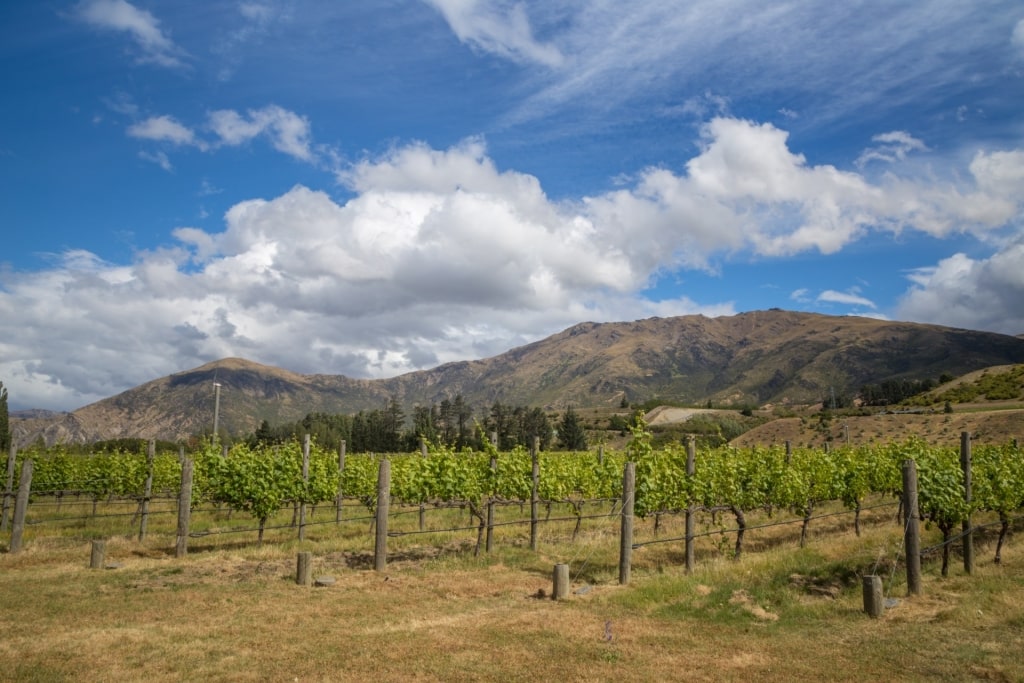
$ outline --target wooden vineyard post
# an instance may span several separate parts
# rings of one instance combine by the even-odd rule
[[[312,553],[308,551],[304,551],[297,554],[297,560],[296,583],[299,585],[308,586],[312,584]]]
[[[961,434],[961,445],[960,460],[963,476],[964,499],[967,505],[966,516],[962,523],[963,547],[963,557],[964,569],[967,574],[973,573],[974,556],[973,533],[970,509],[972,501],[972,470],[971,433],[964,430]]]
[[[302,496],[300,501],[298,533],[298,539],[301,541],[305,539],[306,509],[306,488],[308,487],[309,475],[310,445],[310,436],[307,432],[304,437],[302,452],[302,468],[303,490]]]
[[[419,503],[418,518],[418,527],[419,531],[424,531],[425,527],[425,517],[426,507],[424,502]],[[420,454],[422,458],[428,458],[428,452],[426,439],[420,437]]]
[[[150,500],[152,495],[153,478],[154,474],[155,444],[155,440],[150,439],[148,443],[147,452],[147,477],[145,481],[144,488],[143,497],[140,504],[141,508],[139,534],[138,539],[140,543],[144,541],[147,530]]]
[[[486,519],[486,531],[485,552],[489,553],[492,552],[493,546],[494,520],[495,506],[493,493],[488,496]],[[490,468],[492,476],[496,478],[497,466],[497,461],[496,457],[490,457]]]
[[[881,616],[884,610],[883,587],[882,577],[875,575],[862,576],[863,588],[863,597],[864,611],[873,618],[877,618]]]
[[[792,442],[789,440],[785,440],[785,462],[787,466],[791,463],[792,455]]]
[[[569,568],[568,564],[561,563],[554,565],[553,573],[553,581],[552,600],[562,600],[568,597],[570,585]]]
[[[90,563],[90,569],[101,569],[104,567],[105,559],[105,541],[101,540],[93,540],[91,544]]]
[[[182,464],[181,481],[178,502],[178,512],[175,557],[182,558],[186,556],[189,533],[190,515],[192,492],[193,462],[192,458],[185,458]]]
[[[340,523],[342,519],[343,505],[343,487],[346,452],[346,442],[343,438],[339,444],[338,460],[339,480],[336,502],[336,523]]]
[[[695,560],[694,537],[695,515],[694,507],[689,500],[685,515],[685,553],[686,573],[690,574],[694,571]],[[695,437],[690,436],[687,443],[687,450],[686,473],[687,477],[692,480],[695,474]]]
[[[28,459],[23,462],[15,504],[11,539],[10,540],[9,552],[13,554],[21,551],[25,521],[30,494],[33,468],[33,461]]]
[[[390,498],[390,462],[386,459],[382,459],[379,466],[376,510],[374,563],[375,571],[382,572],[386,569],[387,555],[388,520]]]
[[[907,587],[908,595],[918,595],[921,591],[920,525],[918,503],[916,464],[911,458],[903,461],[902,470],[904,518],[905,518],[905,540]]]
[[[622,586],[628,584],[630,577],[633,534],[635,491],[635,463],[628,462],[624,465],[620,543],[619,582]]]
[[[2,507],[2,515],[0,515],[0,531],[5,531],[8,529],[10,512],[14,494],[13,488],[17,449],[12,443],[8,452],[7,465],[7,474]]]
[[[539,546],[538,540],[539,510],[538,512],[539,500],[538,494],[539,486],[539,437],[534,437],[531,452],[532,465],[531,486],[531,512],[530,535],[530,547],[532,551],[537,551]]]

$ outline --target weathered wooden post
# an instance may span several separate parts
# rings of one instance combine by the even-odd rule
[[[694,534],[695,520],[695,513],[692,501],[688,501],[685,516],[685,552],[686,574],[693,573],[695,562]],[[695,436],[690,436],[687,443],[687,451],[686,474],[691,481],[695,474]]]
[[[105,564],[105,541],[101,540],[93,540],[91,544],[90,565],[90,569],[102,569]]]
[[[2,515],[0,515],[0,531],[4,531],[8,530],[10,513],[14,495],[13,485],[16,466],[16,458],[17,450],[16,446],[12,444],[8,452],[7,463],[7,474],[2,507]]]
[[[155,447],[155,439],[150,439],[148,443],[147,452],[147,477],[145,481],[144,488],[143,497],[141,501],[141,510],[138,542],[144,542],[147,530],[150,500],[152,495],[152,491],[154,471]]]
[[[531,512],[530,535],[530,549],[537,552],[539,546],[538,539],[539,513],[538,509],[539,503],[539,456],[538,452],[539,448],[539,437],[534,437],[531,450],[532,468],[531,491]]]
[[[178,500],[178,513],[175,557],[180,558],[187,556],[187,549],[189,533],[193,470],[193,462],[192,458],[186,458],[182,464],[181,481]]]
[[[308,487],[309,475],[310,449],[310,436],[307,432],[304,437],[302,449],[302,471],[303,489],[300,502],[299,511],[298,538],[300,541],[305,540],[306,512],[306,488]]]
[[[552,599],[555,600],[562,600],[568,597],[570,585],[569,572],[569,564],[561,563],[554,565]]]
[[[346,451],[346,440],[342,439],[339,444],[338,459],[339,481],[336,499],[336,523],[340,523],[342,519],[343,509],[343,500],[344,478]]]
[[[387,557],[388,518],[390,499],[390,462],[386,458],[381,460],[379,467],[377,493],[377,503],[376,510],[374,563],[375,571],[382,572],[386,569]]]
[[[963,476],[964,499],[967,505],[967,510],[965,518],[962,522],[963,550],[963,557],[964,569],[967,574],[973,573],[974,556],[973,533],[970,509],[972,501],[972,470],[971,436],[970,432],[964,431],[961,435],[961,445],[960,460]]]
[[[785,462],[787,466],[791,463],[792,455],[792,442],[789,440],[785,440]]]
[[[425,515],[426,507],[424,502],[419,503],[418,518],[418,527],[420,531],[424,531],[425,527]],[[426,438],[421,437],[420,440],[420,453],[422,458],[428,458],[428,453]]]
[[[486,533],[485,552],[489,553],[492,552],[493,546],[494,520],[495,506],[493,492],[488,497],[486,516]],[[492,473],[492,477],[496,478],[497,468],[497,457],[490,457],[490,469]]]
[[[21,549],[27,510],[30,495],[33,466],[32,459],[26,459],[22,464],[19,486],[15,502],[12,532],[9,549],[10,554],[18,553]]]
[[[309,586],[312,584],[312,553],[308,551],[302,551],[297,554],[297,559],[296,582],[298,585]]]
[[[905,459],[902,467],[904,519],[905,523],[905,542],[907,585],[908,595],[919,595],[921,591],[920,525],[918,503],[916,463],[911,459]]]
[[[629,583],[631,568],[631,558],[633,539],[634,505],[635,501],[635,463],[627,462],[624,467],[623,482],[623,492],[621,518],[619,574],[619,584],[624,585]]]
[[[877,618],[881,616],[884,610],[883,588],[882,577],[875,575],[862,576],[863,588],[863,599],[864,611],[873,618]]]

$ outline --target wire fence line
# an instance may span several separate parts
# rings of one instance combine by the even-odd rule
[[[890,502],[861,508],[859,510],[846,510],[807,517],[795,517],[790,519],[756,525],[750,525],[742,528],[718,529],[693,534],[690,538],[697,538],[709,536],[729,534],[774,527],[806,522],[833,517],[848,515],[875,509],[898,506],[899,502]],[[632,549],[638,549],[646,546],[674,542],[685,541],[687,536],[651,540],[632,544]],[[702,508],[694,511],[709,512]]]
[[[977,530],[995,526],[1000,526],[1004,523],[1002,519],[991,522],[982,524],[972,524],[970,528],[950,537],[946,540],[921,549],[921,555],[928,554],[941,550],[944,546],[950,545],[972,534]],[[1024,519],[1024,515],[1007,518],[1007,522],[1011,524]]]

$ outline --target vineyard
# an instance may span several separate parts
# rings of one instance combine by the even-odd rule
[[[716,531],[734,533],[733,557],[743,552],[748,515],[756,511],[786,523],[801,523],[801,547],[817,511],[829,505],[850,512],[858,535],[863,507],[896,506],[903,487],[900,468],[907,459],[916,462],[919,480],[919,520],[942,530],[943,574],[956,528],[976,514],[990,514],[999,530],[995,559],[997,563],[1013,517],[1024,505],[1024,457],[1016,444],[973,446],[970,495],[966,496],[962,449],[935,447],[914,439],[897,444],[821,450],[785,446],[742,449],[724,447],[697,451],[692,444],[652,448],[649,434],[641,424],[624,450],[588,452],[531,452],[526,449],[469,451],[425,445],[419,454],[374,455],[327,451],[308,440],[266,447],[237,444],[227,450],[212,442],[191,455],[111,452],[85,457],[56,450],[20,452],[9,464],[8,482],[18,481],[23,463],[32,461],[30,526],[87,520],[101,502],[124,501],[138,505],[129,515],[134,523],[147,512],[151,501],[181,502],[184,462],[191,475],[185,505],[191,510],[235,514],[231,528],[178,529],[194,537],[225,532],[252,532],[261,544],[269,520],[289,509],[301,540],[310,523],[306,510],[322,509],[333,507],[335,524],[354,516],[373,519],[378,510],[381,463],[386,461],[389,468],[388,505],[419,507],[421,531],[426,510],[459,508],[469,512],[458,530],[477,532],[476,552],[480,552],[485,532],[490,550],[495,508],[531,507],[531,516],[504,520],[503,525],[531,525],[531,547],[536,547],[537,505],[546,507],[544,522],[550,522],[553,505],[567,512],[576,536],[583,519],[612,515],[623,496],[623,473],[626,462],[635,464],[635,490],[630,497],[632,512],[641,519],[653,518],[656,536],[666,516],[701,513],[711,520]],[[91,501],[91,513],[60,511],[63,500]],[[9,485],[4,501],[4,523],[6,528],[15,490]],[[354,503],[365,512],[352,512]]]
[[[306,440],[265,447],[208,445],[191,452],[117,452],[80,456],[53,449],[11,453],[3,522],[11,542],[0,558],[0,678],[7,680],[284,680],[673,680],[684,670],[689,680],[1019,680],[1023,550],[1013,537],[1021,528],[1024,458],[1018,446],[962,442],[939,448],[913,440],[881,447],[698,449],[693,443],[655,448],[642,426],[625,449],[572,452],[424,449],[408,454],[350,454]],[[885,618],[866,619],[861,604],[861,578],[884,581]],[[906,462],[916,462],[916,517],[903,510]],[[928,586],[910,599],[912,558],[924,560]],[[920,546],[904,541],[911,519],[926,526]],[[969,525],[983,557],[968,571]],[[965,569],[941,577],[951,555],[965,555]]]

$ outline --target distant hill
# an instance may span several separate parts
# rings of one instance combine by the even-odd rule
[[[336,375],[302,375],[240,359],[227,359],[165,377],[52,419],[11,420],[16,442],[77,442],[128,437],[177,440],[212,428],[215,381],[221,384],[220,425],[233,434],[253,431],[264,418],[272,423],[297,420],[311,412],[351,413],[384,406],[394,396],[409,411],[413,405],[428,405],[461,394],[469,405],[482,409],[496,402],[552,408],[609,406],[652,399],[701,405],[709,401],[719,405],[805,404],[818,402],[829,392],[851,395],[865,384],[900,378],[925,379],[948,373],[957,376],[991,366],[1024,363],[1024,339],[1007,335],[930,325],[772,310],[725,317],[684,316],[614,323],[582,323],[542,340],[484,360],[457,362],[388,379],[358,380]]]

